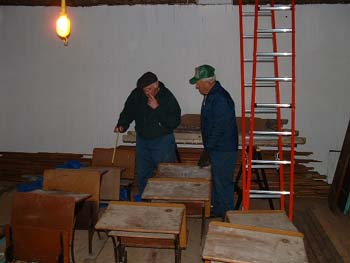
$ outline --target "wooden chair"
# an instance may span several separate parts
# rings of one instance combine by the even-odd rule
[[[75,229],[88,229],[89,251],[90,255],[92,252],[92,240],[94,232],[94,226],[98,220],[98,216],[100,195],[100,183],[102,171],[96,170],[65,169],[50,169],[44,171],[43,186],[43,190],[60,190],[70,192],[90,194],[92,196],[80,205],[77,209],[76,216]]]
[[[66,263],[70,262],[70,256],[69,249],[74,223],[74,209],[75,203],[74,198],[68,197],[44,195],[29,192],[25,193],[21,192],[16,192],[14,196],[12,208],[12,213],[11,224],[6,226],[6,258],[8,262],[16,260],[42,262],[45,263],[62,262]]]
[[[126,169],[122,171],[120,177],[120,187],[128,190],[128,194],[129,194],[128,198],[130,201],[130,194],[131,190],[135,177],[135,164],[136,154],[135,149],[129,148],[124,146],[120,146],[116,148],[114,162],[112,162],[113,154],[113,148],[94,148],[93,152],[92,163],[92,167],[107,167],[122,168]],[[102,186],[104,185],[103,178],[102,180]]]

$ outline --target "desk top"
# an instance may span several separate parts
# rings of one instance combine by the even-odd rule
[[[240,262],[269,263],[300,263],[307,262],[307,258],[303,241],[303,235],[297,232],[278,230],[272,231],[266,228],[250,227],[240,225],[218,222],[211,222],[209,228],[202,256],[206,260],[235,263]]]
[[[115,230],[135,232],[158,233],[180,234],[181,227],[183,223],[185,210],[185,206],[180,204],[162,204],[142,202],[134,203],[136,202],[124,202],[116,201],[110,203],[107,208],[98,221],[95,228],[99,230]]]
[[[159,163],[158,168],[155,176],[158,177],[179,178],[200,178],[204,179],[211,180],[211,169],[212,168],[208,167],[201,168],[196,165],[191,164],[175,163]]]
[[[142,195],[143,199],[171,200],[184,201],[209,201],[211,192],[210,185],[210,181],[203,179],[189,179],[167,178],[150,178]]]
[[[284,211],[280,210],[251,210],[249,211],[227,211],[226,215],[228,222],[235,224],[247,225],[259,227],[262,227],[278,229],[292,231],[298,231],[297,229],[289,219]]]
[[[62,197],[66,197],[73,198],[76,203],[80,202],[90,197],[91,196],[90,194],[80,193],[76,193],[63,191],[57,190],[46,190],[38,189],[30,192],[44,195],[48,195]]]

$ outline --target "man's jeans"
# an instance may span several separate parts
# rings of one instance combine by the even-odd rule
[[[234,209],[234,180],[233,182],[234,175],[234,171],[237,155],[236,151],[229,152],[209,151],[209,153],[211,160],[211,165],[213,185],[212,192],[212,202],[213,208],[212,210],[213,214],[223,217],[225,216],[226,211]]]
[[[176,148],[175,139],[173,134],[169,134],[158,138],[152,139],[144,139],[137,135],[136,144],[136,166],[137,176],[138,190],[140,195],[142,194],[149,178],[151,177],[153,172],[157,167],[159,163],[164,162],[176,162]]]

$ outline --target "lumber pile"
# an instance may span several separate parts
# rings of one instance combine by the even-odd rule
[[[202,137],[200,129],[200,114],[186,114],[181,116],[181,122],[178,128],[174,130],[175,139],[177,144],[202,145]],[[273,119],[255,118],[255,130],[264,131],[277,131],[277,120]],[[259,146],[271,146],[278,147],[278,141],[274,138],[267,138],[266,136],[260,137],[255,137],[254,145]],[[136,143],[136,131],[129,131],[123,135],[123,142],[128,143]],[[306,144],[306,137],[300,137],[298,131],[295,131],[295,144],[297,145]],[[241,117],[237,117],[237,124],[239,135],[238,133],[239,144],[241,145],[242,140],[241,133]],[[283,136],[282,141],[284,146],[290,146],[291,141],[289,136]],[[249,118],[246,118],[247,126],[246,128],[248,133],[249,127]],[[287,124],[288,120],[282,119],[282,125]],[[288,129],[283,129],[284,131],[288,131]]]
[[[23,182],[29,180],[21,176],[26,175],[42,175],[44,170],[47,169],[54,168],[58,165],[60,165],[70,160],[75,160],[85,165],[91,165],[91,158],[87,158],[84,154],[62,153],[46,153],[42,152],[36,153],[12,152],[0,152],[0,181],[15,182]]]
[[[42,175],[44,170],[52,168],[69,160],[76,160],[86,165],[91,165],[91,157],[82,154],[60,153],[31,153],[9,152],[0,152],[0,181],[17,182],[22,182],[26,180],[22,175]],[[326,178],[306,165],[316,161],[306,157],[312,154],[309,152],[296,152],[295,179],[295,193],[296,197],[304,197],[327,198],[330,186],[324,181]],[[178,149],[181,162],[196,164],[202,151],[200,148],[180,148]],[[271,190],[277,190],[279,185],[278,177],[275,170],[265,170]],[[264,159],[273,159],[276,151],[269,150],[262,152]],[[238,173],[241,162],[240,153],[238,154],[235,174]],[[285,169],[286,179],[286,185],[288,189],[289,172],[289,168],[287,165]],[[127,149],[135,150],[135,146],[122,146]],[[253,183],[252,188],[257,187]],[[288,159],[289,155],[284,157]]]
[[[295,197],[327,198],[330,186],[327,184],[325,176],[321,175],[311,167],[306,166],[310,163],[317,161],[312,159],[307,159],[307,156],[311,155],[311,152],[295,152]],[[186,148],[178,148],[181,162],[188,163],[197,163],[202,149]],[[266,169],[265,171],[269,184],[270,190],[278,190],[279,184],[279,177],[275,169]],[[263,159],[269,160],[273,160],[276,153],[276,150],[262,150]],[[289,187],[289,167],[285,166],[285,183],[287,190]],[[240,152],[238,153],[235,171],[236,176],[238,172],[241,164],[241,157]],[[289,159],[289,154],[285,153],[284,159]],[[257,185],[252,183],[252,189],[257,189]]]

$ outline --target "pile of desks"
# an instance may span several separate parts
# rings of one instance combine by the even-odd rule
[[[92,255],[92,242],[96,224],[99,218],[100,210],[100,202],[115,200],[119,200],[121,176],[132,174],[135,164],[133,151],[129,156],[123,149],[118,150],[119,159],[118,164],[125,158],[131,159],[123,168],[111,162],[112,155],[105,163],[110,166],[102,166],[104,158],[100,157],[106,152],[98,149],[92,154],[95,158],[92,163],[96,166],[85,167],[78,169],[46,169],[43,173],[43,189],[26,192],[15,192],[13,201],[11,223],[6,226],[7,245],[6,252],[8,259],[15,259],[29,261],[50,262],[69,262],[74,259],[74,229],[88,229],[88,246],[89,254]]]
[[[181,262],[181,250],[187,247],[187,237],[186,222],[187,218],[196,217],[201,218],[202,226],[201,234],[203,238],[205,227],[205,219],[210,216],[211,192],[211,174],[210,169],[201,169],[196,166],[185,164],[176,164],[164,163],[159,165],[158,169],[152,178],[148,180],[146,187],[142,195],[143,202],[111,202],[103,215],[96,225],[96,229],[107,232],[113,239],[114,249],[116,262],[127,262],[127,252],[126,248],[130,246],[143,247],[170,248],[174,248],[175,262],[177,263]]]

